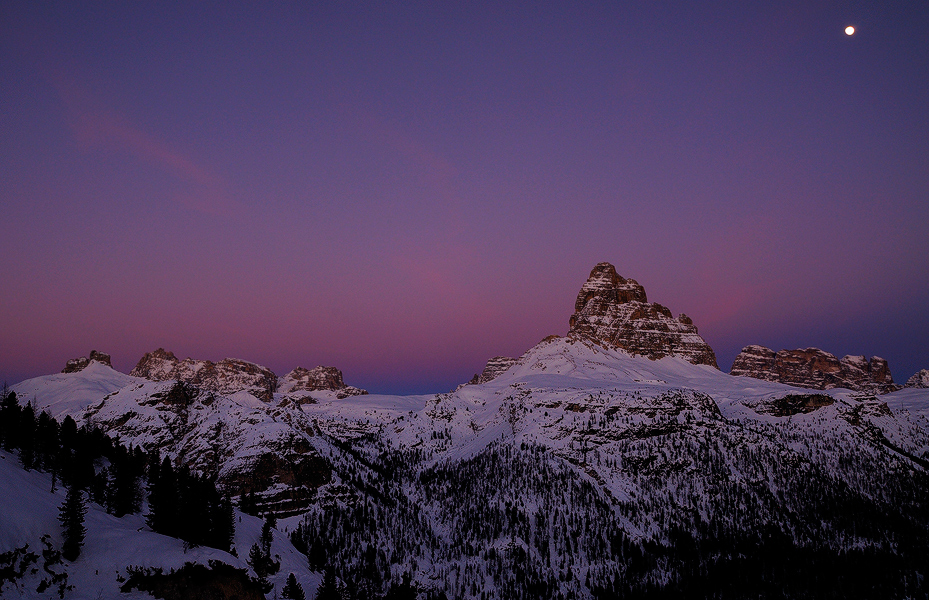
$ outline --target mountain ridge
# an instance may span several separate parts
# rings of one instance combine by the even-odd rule
[[[919,558],[929,554],[926,540],[913,533],[929,527],[929,504],[923,492],[929,484],[929,389],[914,387],[879,395],[867,390],[805,388],[724,373],[713,364],[695,362],[690,347],[675,355],[667,343],[654,353],[625,349],[604,336],[618,330],[600,318],[619,306],[645,302],[644,289],[631,280],[618,281],[600,264],[604,286],[579,293],[577,303],[590,328],[543,339],[517,359],[497,360],[488,378],[446,393],[406,396],[370,394],[340,397],[337,390],[308,391],[279,386],[266,398],[256,397],[251,380],[239,379],[245,388],[227,394],[180,380],[154,381],[119,373],[96,361],[79,372],[33,378],[10,388],[42,410],[98,425],[112,436],[153,449],[198,472],[216,474],[220,486],[235,496],[252,495],[260,511],[277,514],[289,524],[315,572],[334,565],[346,580],[366,580],[374,572],[410,575],[422,588],[464,598],[530,596],[541,598],[647,596],[650,590],[687,592],[692,582],[707,584],[717,563],[750,591],[728,597],[752,596],[767,576],[807,593],[824,568],[856,574],[848,556],[879,557],[886,569],[877,576],[893,597],[905,597],[915,589],[894,581],[919,581]],[[834,587],[846,595],[859,584],[851,574]],[[308,370],[289,379],[316,386]],[[797,585],[784,579],[786,573],[796,573]]]

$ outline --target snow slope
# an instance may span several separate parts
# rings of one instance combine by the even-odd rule
[[[213,548],[199,547],[185,550],[182,541],[152,532],[146,525],[143,516],[138,514],[117,518],[107,513],[98,505],[89,502],[85,523],[87,532],[81,554],[74,563],[65,562],[52,568],[57,572],[64,571],[68,574],[67,583],[74,588],[66,594],[65,598],[152,598],[148,593],[135,591],[126,595],[118,591],[121,583],[117,578],[127,576],[127,567],[160,567],[166,571],[179,568],[188,562],[207,565],[213,559],[237,568],[248,568],[244,558],[259,536],[262,525],[261,519],[237,513],[235,547],[239,557]],[[0,450],[0,500],[3,508],[0,512],[0,554],[24,546],[41,556],[35,566],[37,573],[29,574],[15,584],[5,584],[0,595],[4,598],[48,598],[51,592],[39,593],[35,590],[46,575],[43,569],[41,537],[48,534],[54,548],[61,547],[61,530],[57,520],[59,508],[65,500],[65,490],[59,486],[52,492],[50,474],[23,470],[16,455]],[[284,533],[277,531],[271,551],[280,557],[281,569],[272,579],[278,589],[282,588],[288,573],[294,572],[306,590],[314,590],[320,581],[318,576],[308,572],[304,556],[295,550]]]

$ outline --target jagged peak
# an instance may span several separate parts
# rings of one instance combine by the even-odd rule
[[[907,380],[905,388],[929,388],[929,370],[926,369],[922,369]]]
[[[111,359],[111,355],[93,350],[92,349],[88,357],[80,357],[68,360],[64,368],[60,373],[72,373],[81,371],[94,362],[102,364],[112,368]]]
[[[670,310],[661,304],[648,302],[644,287],[636,281],[620,276],[613,265],[602,261],[594,267],[579,292],[575,304],[575,311],[569,320],[570,329],[568,336],[590,340],[596,343],[619,348],[631,353],[657,359],[666,356],[677,356],[695,364],[705,364],[718,368],[714,351],[700,336],[691,318],[682,313],[675,319]]]
[[[744,347],[734,361],[729,374],[777,382],[813,389],[829,389],[837,387],[883,393],[894,391],[899,388],[893,381],[887,361],[881,357],[873,356],[869,359],[863,355],[847,355],[840,359],[830,353],[815,347],[791,350],[784,349],[777,351],[757,344]]]
[[[300,391],[337,391],[339,398],[358,395],[367,395],[367,391],[356,387],[345,385],[341,371],[334,366],[318,366],[311,369],[300,367],[295,368],[279,381],[278,391],[285,393]]]

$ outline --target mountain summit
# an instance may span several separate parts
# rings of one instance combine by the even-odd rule
[[[670,310],[661,304],[648,302],[644,287],[634,280],[620,277],[611,263],[603,262],[595,266],[577,296],[574,314],[570,317],[568,337],[582,338],[604,346],[620,348],[633,355],[642,355],[654,360],[667,356],[678,356],[694,364],[704,364],[718,368],[714,351],[699,334],[692,320],[683,313],[675,319]]]

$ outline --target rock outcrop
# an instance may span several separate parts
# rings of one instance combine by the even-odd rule
[[[900,388],[894,383],[886,360],[875,356],[869,360],[862,356],[846,356],[839,360],[836,356],[817,348],[775,351],[759,345],[751,345],[744,348],[734,361],[730,374],[777,382],[812,389],[823,389],[842,388],[879,393],[887,393]]]
[[[270,401],[277,387],[277,376],[265,367],[239,359],[227,358],[217,363],[189,358],[179,361],[173,353],[160,348],[152,352],[146,353],[131,372],[131,375],[155,381],[176,380],[192,384],[204,389],[227,395],[240,391],[247,391],[256,397],[265,401]]]
[[[645,356],[653,360],[668,356],[680,357],[694,364],[705,364],[718,368],[714,351],[699,334],[691,319],[683,314],[674,319],[670,310],[659,303],[648,303],[644,287],[634,280],[624,278],[618,275],[613,265],[605,262],[595,266],[579,293],[575,305],[575,313],[570,319],[568,337],[585,339],[601,345],[620,348],[631,354]]]
[[[337,391],[337,398],[369,394],[366,390],[346,385],[341,371],[335,367],[327,366],[318,366],[312,369],[297,367],[281,379],[277,390],[284,393],[299,391]]]
[[[111,359],[110,355],[108,354],[92,350],[88,357],[80,357],[68,360],[65,367],[61,372],[64,373],[71,373],[78,372],[84,369],[93,361],[101,363],[112,368]]]
[[[481,374],[475,374],[472,379],[467,383],[472,384],[480,384],[485,383],[494,379],[512,366],[518,362],[518,358],[498,356],[488,360]]]
[[[923,369],[909,378],[904,387],[911,388],[929,388],[929,370]]]

